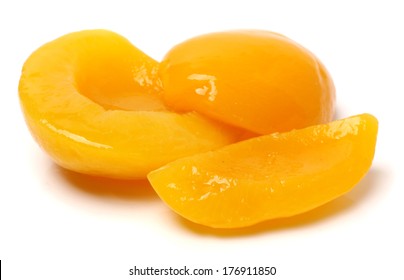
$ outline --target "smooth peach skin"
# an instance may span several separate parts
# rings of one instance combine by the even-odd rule
[[[173,47],[166,55],[161,63],[160,74],[163,84],[165,101],[168,106],[180,111],[196,111],[219,121],[260,134],[266,134],[274,132],[282,132],[317,124],[326,123],[332,120],[334,114],[335,98],[335,89],[331,77],[322,63],[310,52],[295,42],[279,34],[267,31],[247,30],[239,30],[206,34],[192,38]]]

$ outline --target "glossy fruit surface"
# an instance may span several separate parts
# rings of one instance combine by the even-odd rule
[[[378,125],[377,119],[368,114],[364,114],[329,123],[283,133],[276,133],[255,138],[227,146],[218,150],[180,159],[150,173],[147,177],[158,194],[174,211],[193,222],[216,228],[234,228],[247,226],[271,219],[291,216],[308,211],[338,197],[352,189],[366,173],[370,167],[373,159],[377,135]]]
[[[164,89],[164,98],[168,106],[183,111],[196,111],[223,122],[261,134],[286,131],[331,121],[334,113],[335,90],[332,79],[323,65],[313,54],[295,42],[281,35],[269,31],[241,30],[206,34],[188,40],[172,48],[166,55],[161,64],[160,73]]]
[[[195,113],[179,114],[167,111],[159,95],[161,91],[161,83],[157,75],[158,63],[135,47],[127,40],[118,34],[104,30],[89,30],[68,34],[44,45],[30,56],[24,65],[19,86],[19,96],[26,121],[33,136],[43,149],[60,165],[73,171],[102,176],[128,179],[133,178],[145,177],[148,172],[174,159],[217,148],[235,141],[235,132]]]

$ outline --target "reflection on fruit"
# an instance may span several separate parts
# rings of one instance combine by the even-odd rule
[[[332,121],[335,95],[332,79],[323,65],[313,54],[293,41],[281,35],[267,31],[257,31],[247,30],[241,31],[220,32],[204,35],[190,39],[176,46],[169,51],[161,63],[160,72],[164,89],[164,97],[168,106],[183,111],[196,111],[223,122],[261,134],[284,131]]]
[[[352,189],[366,173],[370,167],[374,155],[378,126],[377,120],[372,115],[364,114],[322,125],[313,126],[299,130],[262,136],[227,146],[218,150],[180,159],[150,173],[148,177],[152,185],[161,198],[176,212],[193,222],[216,228],[232,228],[248,226],[265,220],[295,215],[312,209],[338,197]]]
[[[124,38],[112,32],[101,30],[92,30],[68,34],[42,46],[30,56],[24,65],[19,87],[19,95],[25,118],[33,136],[43,149],[61,166],[79,172],[102,176],[122,178],[134,178],[145,177],[148,172],[174,159],[217,148],[235,141],[235,132],[195,113],[179,114],[167,111],[159,96],[162,87],[157,74],[158,63],[135,47]]]
[[[365,114],[329,123],[334,113],[335,94],[332,79],[320,61],[306,49],[282,35],[265,31],[236,31],[215,33],[196,37],[174,47],[160,64],[142,52],[118,34],[104,30],[91,30],[68,34],[42,46],[30,56],[24,65],[19,86],[19,95],[26,122],[35,140],[58,164],[70,170],[93,175],[124,179],[148,178],[159,196],[176,212],[195,223],[217,228],[233,228],[249,226],[266,220],[296,215],[310,210],[338,197],[352,189],[367,172],[373,159],[379,122],[372,115]]]

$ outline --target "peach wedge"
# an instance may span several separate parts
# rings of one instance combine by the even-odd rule
[[[278,133],[257,137],[227,146],[218,150],[180,159],[150,173],[148,178],[159,196],[176,212],[187,219],[196,223],[216,228],[238,228],[252,225],[266,220],[296,215],[311,210],[336,198],[351,190],[369,170],[374,156],[378,126],[377,119],[368,113],[328,123],[282,133]]]

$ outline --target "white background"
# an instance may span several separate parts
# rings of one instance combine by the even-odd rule
[[[403,112],[404,19],[400,1],[243,1],[117,1],[1,1],[0,8],[0,90],[1,97],[0,255],[3,279],[136,279],[127,272],[134,266],[211,268],[220,270],[225,266],[276,266],[278,273],[273,279],[404,279],[402,268],[404,197],[402,132]],[[365,112],[373,113],[379,119],[380,127],[374,164],[367,176],[352,192],[312,212],[286,220],[265,223],[245,230],[228,231],[212,230],[189,223],[175,215],[159,199],[149,185],[139,186],[111,181],[106,183],[64,171],[56,166],[36,145],[27,130],[19,106],[17,87],[22,65],[31,52],[44,43],[68,32],[94,28],[106,28],[122,34],[151,56],[159,60],[169,48],[187,38],[206,32],[230,29],[253,28],[273,30],[296,40],[320,57],[332,75],[337,89],[337,118]],[[227,279],[218,275],[213,277],[184,277],[180,279]],[[271,278],[249,276],[245,279],[267,279]]]

